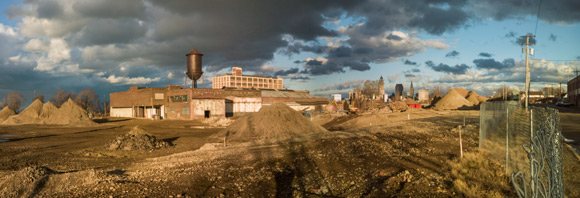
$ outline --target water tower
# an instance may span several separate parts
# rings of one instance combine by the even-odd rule
[[[201,77],[203,73],[202,68],[202,58],[203,54],[200,53],[197,49],[193,49],[188,53],[186,54],[187,58],[187,69],[186,76],[190,79],[192,80],[193,88],[197,88],[197,80]]]

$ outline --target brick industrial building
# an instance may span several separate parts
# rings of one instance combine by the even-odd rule
[[[240,67],[234,67],[231,74],[214,78],[214,82],[219,81],[220,85],[213,84],[214,89],[198,88],[183,88],[179,85],[169,85],[165,87],[143,88],[135,86],[130,87],[128,91],[110,93],[110,116],[115,117],[134,117],[168,119],[189,119],[231,116],[259,111],[262,106],[271,104],[275,102],[282,102],[296,110],[313,110],[328,103],[328,99],[315,97],[311,95],[306,91],[284,90],[282,79],[256,76],[246,76],[241,74],[242,70]],[[192,64],[201,64],[201,53],[193,49],[188,55],[188,61]],[[201,70],[196,65],[192,68],[188,68],[190,74],[201,74]],[[190,76],[193,81],[198,79],[200,75],[194,77]]]

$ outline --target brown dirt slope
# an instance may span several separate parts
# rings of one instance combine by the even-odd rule
[[[479,105],[479,104],[481,101],[479,99],[480,96],[475,92],[474,91],[470,91],[466,99],[471,102],[475,105]]]
[[[405,102],[401,101],[396,101],[392,103],[387,106],[393,111],[404,111],[408,109],[409,108],[407,104]]]
[[[73,101],[69,97],[69,100],[61,105],[61,107],[51,114],[51,116],[43,121],[44,124],[64,125],[75,126],[92,126],[97,124],[91,120],[88,116],[87,111],[83,109],[79,106]]]
[[[434,109],[439,110],[444,110],[457,109],[464,106],[473,106],[473,103],[469,101],[458,92],[454,89],[452,89],[435,104]]]
[[[2,123],[5,124],[32,124],[39,123],[41,119],[40,120],[40,115],[42,111],[43,107],[43,103],[39,100],[36,100],[31,104],[24,110],[18,114],[16,115],[11,116]]]
[[[15,115],[16,115],[16,113],[8,107],[4,107],[0,112],[0,122],[4,121],[5,120],[9,117]]]
[[[468,96],[469,92],[469,91],[463,88],[454,88],[451,90],[454,90],[458,92],[462,97],[466,98]]]
[[[215,138],[221,138],[226,137],[228,141],[247,141],[265,139],[279,140],[314,133],[320,133],[327,132],[327,130],[320,126],[313,123],[300,113],[282,103],[275,103],[269,106],[263,106],[259,112],[247,115],[239,119],[223,130],[212,136]]]

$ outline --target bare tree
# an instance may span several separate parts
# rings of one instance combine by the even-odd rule
[[[377,80],[372,81],[368,80],[364,82],[362,89],[362,94],[369,98],[372,98],[374,94],[374,96],[378,97],[379,93],[378,87],[379,81]]]
[[[84,109],[91,113],[97,113],[99,109],[100,105],[98,96],[97,95],[94,91],[93,89],[89,88],[79,92],[77,96],[75,98],[75,102],[79,105]]]
[[[6,95],[3,100],[4,105],[8,107],[12,110],[16,112],[19,112],[21,107],[25,100],[25,99],[22,95],[22,94],[14,92],[11,92]]]
[[[72,97],[73,95],[69,92],[67,92],[62,89],[60,89],[52,96],[50,101],[56,106],[59,107],[70,98],[74,98]]]
[[[45,96],[43,94],[40,94],[36,95],[33,99],[33,101],[37,99],[38,99],[42,102],[44,103]]]

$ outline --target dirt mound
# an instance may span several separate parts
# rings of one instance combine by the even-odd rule
[[[300,113],[282,103],[275,103],[268,106],[264,106],[256,113],[250,114],[242,117],[223,130],[212,136],[215,138],[222,138],[226,137],[228,141],[245,141],[265,139],[272,139],[279,140],[314,133],[320,133],[327,132],[327,130],[320,126],[313,123]]]
[[[4,107],[0,112],[0,122],[4,121],[4,120],[8,119],[8,117],[15,115],[16,115],[16,113],[8,107]]]
[[[388,105],[391,110],[395,112],[396,111],[404,111],[408,109],[409,108],[407,104],[405,102],[401,101],[396,101]]]
[[[468,90],[461,88],[454,88],[451,90],[454,90],[458,92],[462,97],[466,98],[468,96],[469,92]]]
[[[203,123],[207,124],[211,127],[224,127],[229,126],[232,122],[233,124],[233,120],[223,117],[211,117],[213,118],[206,119],[202,121]]]
[[[457,109],[464,106],[469,106],[467,107],[473,106],[473,103],[469,101],[458,92],[454,89],[452,89],[435,104],[434,109],[438,110],[453,109]]]
[[[54,111],[48,118],[43,121],[44,124],[64,125],[75,126],[91,126],[97,124],[91,120],[88,115],[87,111],[82,108],[69,98],[69,100],[61,105],[61,107]]]
[[[43,119],[50,117],[54,112],[58,110],[58,107],[57,107],[49,101],[45,103],[44,102],[43,107],[40,116],[40,118],[45,118]]]
[[[475,105],[480,105],[478,104],[482,101],[479,100],[479,96],[476,92],[472,91],[470,91],[466,99],[471,102]]]
[[[420,104],[418,102],[410,98],[408,98],[404,101],[407,105],[412,104]]]
[[[110,150],[151,150],[165,148],[169,147],[170,145],[169,143],[162,140],[157,140],[156,137],[146,132],[146,130],[139,126],[135,126],[128,134],[124,135],[117,136],[115,140],[106,145],[106,148]]]
[[[2,123],[5,124],[33,124],[40,123],[41,121],[40,115],[42,111],[43,107],[43,102],[37,99],[24,110],[23,111],[16,115],[11,116]]]
[[[17,171],[0,179],[0,197],[34,197],[46,182],[49,176],[53,171],[45,167],[40,166],[33,166],[31,167],[27,167]]]

